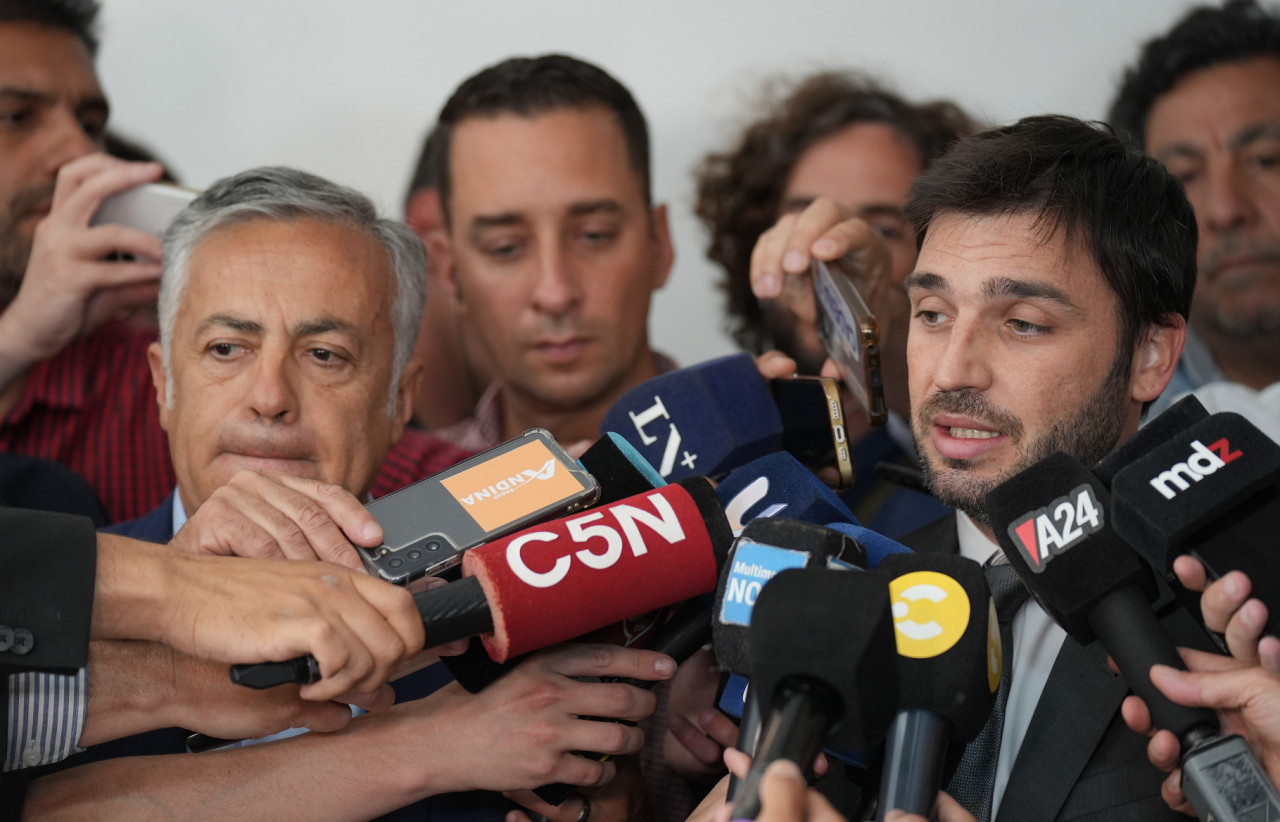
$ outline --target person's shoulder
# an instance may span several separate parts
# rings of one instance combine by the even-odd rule
[[[472,452],[459,447],[427,432],[418,429],[408,428],[399,442],[390,449],[372,491],[375,498],[402,488],[454,465],[472,456]]]

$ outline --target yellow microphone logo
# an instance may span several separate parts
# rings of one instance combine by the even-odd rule
[[[962,586],[945,574],[932,571],[918,571],[898,577],[889,584],[898,653],[903,656],[919,659],[937,656],[952,648],[966,630],[970,616],[970,602]]]

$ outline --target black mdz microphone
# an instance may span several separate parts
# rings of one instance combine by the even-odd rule
[[[1182,749],[1183,791],[1200,819],[1226,822],[1233,820],[1280,819],[1280,798],[1241,737],[1220,735],[1216,715],[1206,709],[1185,707],[1169,701],[1149,680],[1150,666],[1160,664],[1186,670],[1179,654],[1150,607],[1157,594],[1152,572],[1110,526],[1110,497],[1096,476],[1075,459],[1059,451],[991,490],[986,501],[991,524],[1007,557],[1043,609],[1076,641],[1085,645],[1097,637],[1135,693],[1147,703],[1154,726],[1174,732]]]
[[[1175,558],[1186,553],[1200,561],[1212,581],[1233,570],[1244,571],[1253,583],[1253,594],[1269,608],[1265,633],[1280,637],[1280,565],[1276,535],[1280,528],[1280,446],[1237,413],[1219,413],[1197,422],[1116,473],[1112,486],[1113,524],[1116,532],[1159,570],[1171,569]]]

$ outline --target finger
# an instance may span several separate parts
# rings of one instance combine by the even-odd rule
[[[370,604],[398,637],[401,648],[400,659],[421,651],[425,638],[423,622],[412,595],[408,590],[363,574],[348,574],[357,594]]]
[[[325,733],[338,731],[349,725],[353,716],[349,705],[338,701],[315,702],[303,701],[301,707],[290,724],[291,728],[306,728],[311,731]]]
[[[555,822],[575,822],[584,811],[588,800],[581,796],[575,795],[568,798],[559,805],[553,806],[539,798],[533,791],[521,790],[503,792],[504,797],[520,805],[528,811],[546,818]],[[521,813],[517,811],[512,813]]]
[[[353,590],[337,603],[341,610],[338,615],[360,647],[352,649],[352,659],[357,667],[352,669],[349,661],[347,668],[356,676],[351,687],[356,690],[373,691],[386,681],[392,668],[409,654],[403,638],[388,621],[390,615],[385,614]],[[339,580],[334,586],[336,595],[342,584]],[[412,606],[408,591],[400,591],[407,599]],[[417,635],[418,645],[423,639],[420,630]]]
[[[801,212],[788,237],[782,261],[782,270],[788,274],[802,274],[807,272],[812,258],[828,261],[838,259],[851,251],[850,240],[865,233],[851,226],[849,222],[855,222],[860,226],[867,225],[861,221],[849,221],[849,216],[837,203],[825,198],[818,198]]]
[[[954,798],[944,791],[939,791],[936,802],[936,815],[939,822],[974,822],[974,817]]]
[[[716,742],[720,749],[736,744],[739,728],[730,718],[720,711],[713,708],[702,711],[698,716],[698,723],[705,735]],[[717,750],[717,761],[719,758],[719,750]]]
[[[83,260],[100,260],[112,254],[128,254],[158,267],[162,259],[162,244],[159,238],[142,230],[119,224],[105,224],[92,227],[77,234],[74,243],[74,255]],[[108,268],[122,268],[124,264],[120,260]]]
[[[381,543],[384,537],[383,531],[376,519],[360,501],[342,487],[320,481],[273,472],[267,473],[286,486],[318,503],[328,515],[329,519],[340,528],[352,542],[367,547],[375,547]]]
[[[1201,607],[1205,623],[1211,630],[1225,634],[1230,619],[1248,598],[1251,588],[1251,582],[1246,575],[1238,571],[1231,571],[1205,588],[1201,598]]]
[[[781,759],[769,764],[761,780],[759,788],[761,811],[757,818],[758,822],[782,822],[786,820],[799,820],[805,818],[807,784],[797,764],[789,760]]]
[[[1229,620],[1225,634],[1226,643],[1233,657],[1242,661],[1253,663],[1258,662],[1258,644],[1266,625],[1268,614],[1267,606],[1258,599],[1247,599]]]
[[[582,682],[571,681],[566,688],[566,708],[568,713],[579,716],[587,716],[638,722],[650,716],[656,707],[656,697],[651,691],[620,683]],[[600,748],[578,746],[580,750],[611,752]]]
[[[164,172],[160,163],[144,162],[139,163],[116,160],[79,179],[73,189],[61,203],[61,217],[80,225],[86,225],[107,198],[143,184],[158,181]],[[55,200],[57,195],[55,187]]]
[[[1203,591],[1207,585],[1207,576],[1203,565],[1196,559],[1188,555],[1183,555],[1176,558],[1173,564],[1173,570],[1183,586],[1192,591]]]
[[[1179,646],[1178,651],[1188,670],[1200,672],[1211,672],[1239,670],[1250,667],[1252,663],[1242,661],[1230,656],[1206,652]]]
[[[1261,639],[1258,646],[1259,657],[1262,667],[1275,676],[1280,676],[1280,640],[1272,636],[1266,636]]]
[[[756,366],[760,374],[767,379],[784,378],[793,376],[797,373],[798,367],[796,361],[779,350],[771,350],[760,355],[756,360]]]
[[[1152,764],[1160,770],[1168,773],[1178,766],[1181,753],[1179,742],[1175,734],[1167,730],[1162,730],[1152,735],[1147,747],[1148,757]]]
[[[726,766],[732,775],[740,779],[745,779],[751,763],[751,757],[747,754],[733,747],[727,747],[723,753],[723,759]]]
[[[1194,812],[1181,789],[1181,772],[1178,768],[1168,776],[1162,785],[1162,797],[1166,804],[1173,810],[1194,817]]]
[[[97,152],[76,159],[61,166],[57,172],[51,208],[56,212],[86,180],[123,161],[101,152]]]
[[[551,781],[583,787],[595,787],[608,783],[616,773],[616,764],[607,760],[603,762],[569,753],[563,753],[552,772]],[[600,724],[617,724],[615,723],[596,723]]]
[[[225,487],[240,500],[241,510],[258,523],[275,538],[281,555],[289,559],[322,559],[352,568],[361,568],[362,564],[355,550],[325,507],[315,497],[296,490],[293,483],[282,481],[284,474],[240,471]]]
[[[1127,726],[1135,732],[1149,737],[1155,730],[1152,725],[1149,710],[1144,700],[1135,695],[1128,695],[1123,701],[1121,707],[1121,715]]]
[[[787,248],[790,235],[798,219],[796,214],[783,215],[776,224],[759,237],[752,251],[750,270],[750,281],[753,294],[759,299],[773,299],[781,295],[785,277],[782,265],[782,259]]]
[[[671,657],[656,652],[605,644],[564,644],[542,654],[541,659],[550,669],[569,677],[613,677],[632,678],[656,681],[668,679],[675,673],[676,663]]]
[[[707,765],[717,764],[720,760],[723,746],[707,738],[699,728],[679,714],[671,713],[668,717],[668,731],[674,739],[699,761]]]
[[[335,702],[353,705],[371,713],[378,713],[389,709],[395,702],[395,691],[388,685],[384,684],[372,691],[351,691],[338,695],[334,700]]]

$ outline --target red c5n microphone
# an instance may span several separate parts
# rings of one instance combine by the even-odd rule
[[[695,477],[605,506],[540,525],[470,550],[463,561],[463,580],[414,595],[430,647],[478,634],[495,662],[573,638],[639,613],[653,610],[712,591],[733,535],[709,481]],[[258,688],[303,680],[298,673],[306,673],[306,657],[291,662],[232,667],[232,681]]]

